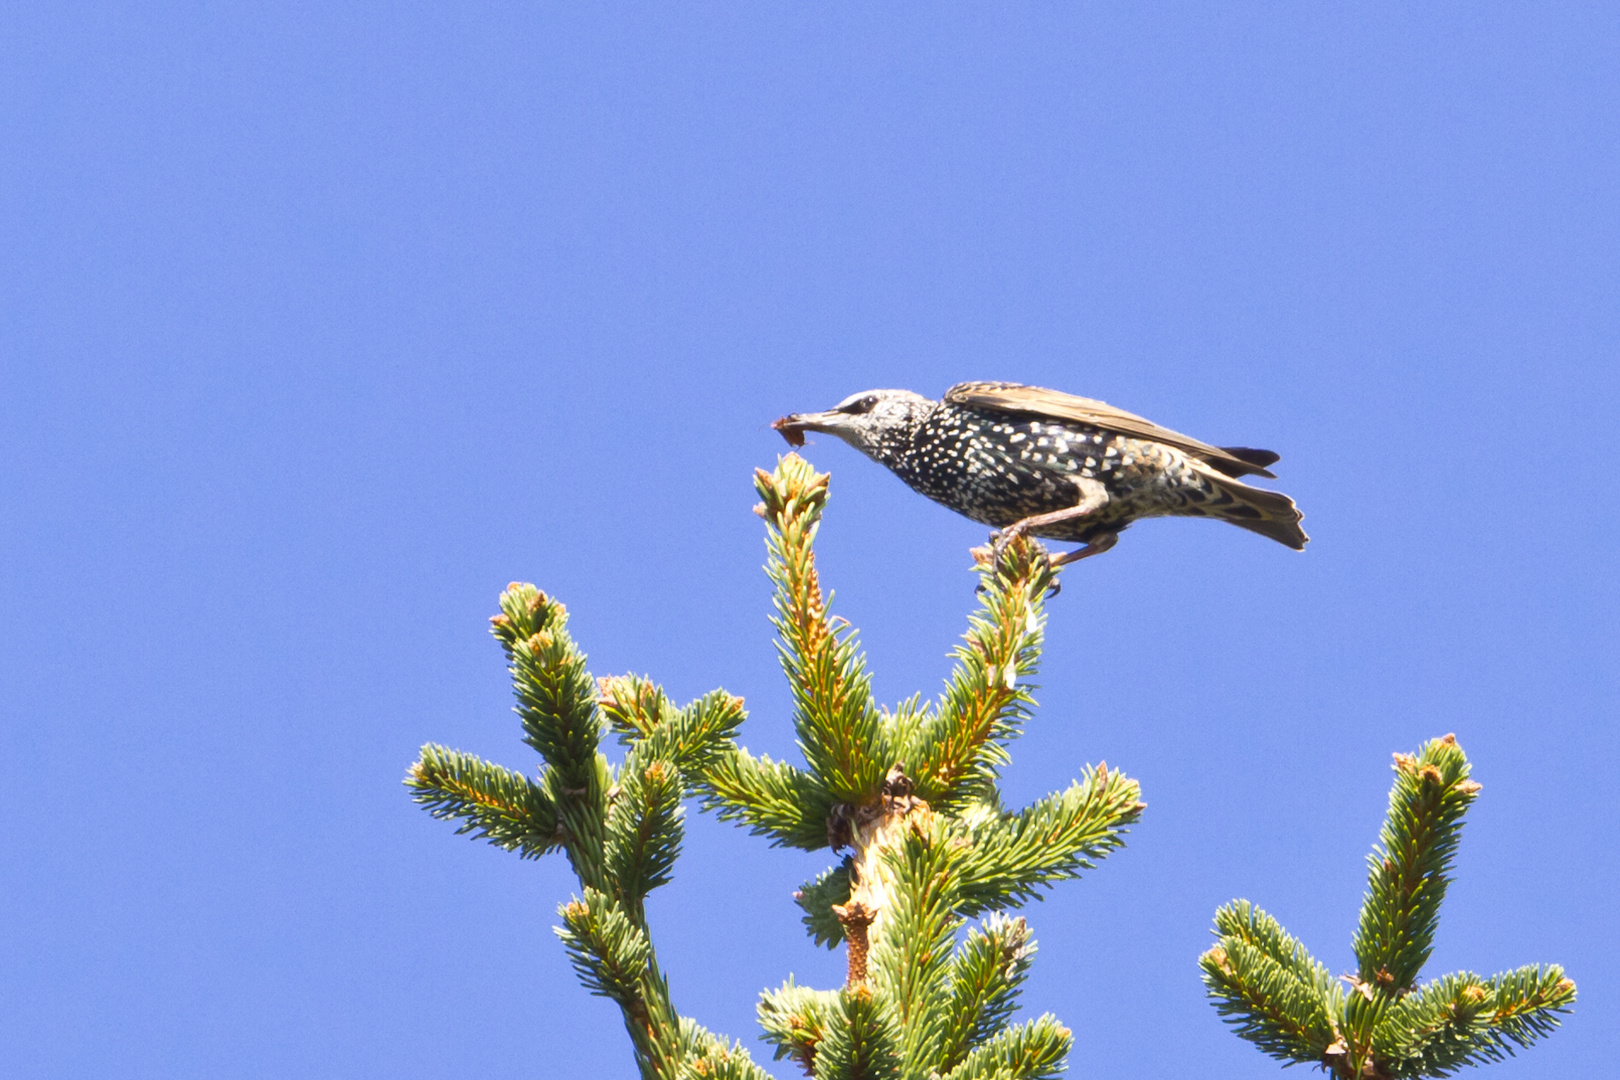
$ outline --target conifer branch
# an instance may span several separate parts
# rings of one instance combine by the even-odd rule
[[[645,926],[613,898],[588,887],[582,900],[577,899],[558,908],[564,924],[556,930],[582,983],[592,992],[619,1004],[642,1080],[675,1080],[687,1048],[680,1021],[671,1004],[668,985],[660,970]]]
[[[1488,985],[1494,1003],[1489,1025],[1497,1047],[1503,1054],[1512,1055],[1514,1046],[1526,1048],[1538,1039],[1550,1035],[1559,1024],[1558,1017],[1571,1011],[1577,995],[1575,985],[1558,965],[1529,965],[1493,976]]]
[[[559,934],[577,973],[588,989],[618,1003],[643,1080],[694,1080],[698,1077],[769,1080],[741,1048],[716,1037],[675,1013],[648,934],[642,905],[648,892],[668,881],[683,838],[681,800],[703,784],[707,768],[735,753],[734,734],[744,715],[741,700],[717,690],[680,709],[673,706],[658,686],[632,676],[594,683],[585,668],[585,658],[567,633],[564,607],[529,585],[512,584],[501,597],[502,612],[491,625],[507,656],[525,739],[546,762],[538,782],[470,756],[429,744],[406,776],[414,798],[436,816],[461,822],[461,829],[532,857],[561,845],[580,879],[583,897],[562,906]],[[606,718],[630,749],[617,775],[598,750]]]
[[[413,800],[441,820],[462,821],[457,833],[469,834],[527,858],[536,858],[562,845],[555,804],[540,785],[519,774],[470,755],[433,744],[423,745],[419,759],[408,771],[405,783],[413,789]]]
[[[982,926],[969,931],[956,952],[952,966],[952,982],[945,1026],[947,1036],[940,1055],[941,1070],[947,1072],[961,1063],[965,1055],[1004,1027],[1016,1006],[1016,997],[1028,973],[1036,947],[1024,920],[997,915],[989,917]]]
[[[742,700],[721,690],[712,691],[680,709],[669,702],[662,688],[639,676],[623,676],[598,679],[599,699],[603,713],[625,746],[637,747],[644,758],[669,760],[678,768],[689,785],[703,786],[707,769],[733,749],[731,741],[746,715]]]
[[[491,631],[506,652],[526,741],[537,750],[567,788],[588,789],[596,779],[595,761],[602,732],[593,684],[585,669],[585,659],[566,632],[567,609],[531,585],[515,582],[501,595],[502,614],[491,618]]]
[[[1008,760],[1003,743],[1017,736],[1034,706],[1029,679],[1036,673],[1041,652],[1044,596],[1055,583],[1055,575],[1039,545],[1020,536],[997,558],[981,560],[981,611],[971,618],[963,643],[952,652],[956,664],[936,711],[928,715],[902,753],[912,767],[918,795],[942,810],[992,791],[998,767]]]
[[[820,991],[798,985],[791,979],[780,989],[762,994],[757,1010],[765,1040],[775,1047],[775,1060],[790,1058],[809,1076],[815,1075],[817,1050],[842,1007],[838,991]]]
[[[1274,919],[1243,901],[1237,901],[1216,912],[1217,945],[1199,958],[1204,980],[1217,1010],[1239,1034],[1272,1056],[1293,1063],[1319,1065],[1340,1080],[1397,1080],[1449,1076],[1461,1068],[1498,1060],[1550,1033],[1575,1000],[1575,985],[1555,966],[1522,968],[1486,981],[1468,972],[1448,974],[1417,989],[1416,979],[1429,954],[1466,810],[1481,789],[1469,779],[1469,763],[1451,735],[1424,745],[1416,755],[1397,755],[1388,815],[1371,858],[1369,887],[1354,942],[1361,972],[1343,977],[1348,993]]]
[[[677,768],[669,760],[656,758],[643,766],[640,755],[633,753],[620,772],[607,817],[605,867],[620,899],[638,922],[642,919],[641,905],[648,892],[668,882],[682,839],[680,800],[683,792]]]
[[[706,1050],[701,1053],[692,1055],[682,1061],[676,1073],[677,1080],[773,1080],[770,1074],[752,1061],[739,1043],[733,1043],[730,1050]]]
[[[773,1080],[769,1073],[756,1064],[740,1043],[715,1036],[684,1017],[681,1022],[682,1044],[679,1063],[675,1073],[675,1080]]]
[[[1403,998],[1389,1010],[1386,1022],[1375,1034],[1372,1057],[1394,1077],[1445,1077],[1464,1067],[1502,1060],[1550,1033],[1558,1024],[1557,1015],[1567,1012],[1575,997],[1575,987],[1557,966],[1530,966],[1486,980],[1467,972],[1444,975]]]
[[[567,612],[563,605],[527,583],[512,583],[499,599],[503,613],[491,618],[491,631],[506,653],[525,741],[540,753],[548,766],[544,779],[547,792],[553,797],[565,839],[565,850],[583,884],[604,888],[601,864],[607,789],[612,782],[605,758],[597,751],[603,729],[592,682],[585,668],[585,659],[566,631]]]
[[[704,787],[706,793],[705,808],[713,808],[721,819],[744,822],[754,834],[770,836],[775,845],[814,850],[829,846],[828,825],[835,801],[814,775],[788,764],[774,761],[767,756],[756,758],[741,749],[721,757],[706,771]]]
[[[1225,944],[1241,944],[1254,949],[1277,964],[1307,989],[1321,998],[1331,1012],[1336,1010],[1345,993],[1342,982],[1332,976],[1328,968],[1313,958],[1303,944],[1286,933],[1278,921],[1263,910],[1244,900],[1236,900],[1216,912],[1216,930]]]
[[[1039,895],[1037,889],[1078,875],[1124,843],[1124,832],[1144,810],[1138,783],[1101,764],[1063,792],[1051,795],[1014,814],[995,814],[957,826],[965,849],[961,863],[963,914],[974,915],[997,908],[1020,904]]]
[[[969,1053],[960,1065],[945,1075],[945,1080],[1051,1080],[1061,1073],[1072,1042],[1072,1033],[1047,1013],[1036,1019],[1002,1031]]]
[[[1312,958],[1303,945],[1288,935],[1272,916],[1244,901],[1235,901],[1216,912],[1216,928],[1221,940],[1199,959],[1218,1013],[1242,1036],[1273,1057],[1293,1061],[1320,1061],[1340,1037],[1334,1023],[1342,1008],[1344,992],[1325,967]]]
[[[682,1055],[683,1044],[679,1023],[670,1004],[667,982],[659,972],[647,930],[610,896],[587,887],[583,900],[576,899],[558,908],[564,924],[556,930],[582,983],[593,993],[610,998],[620,1006],[642,1080],[674,1080]]]
[[[1389,1009],[1386,1021],[1373,1032],[1372,1056],[1394,1075],[1415,1077],[1446,1076],[1464,1066],[1492,1060],[1486,1050],[1493,1000],[1488,986],[1472,973],[1456,973],[1434,980],[1416,992],[1407,995]]]
[[[832,949],[844,940],[843,924],[832,908],[848,903],[851,893],[850,860],[846,859],[845,863],[829,869],[794,892],[794,900],[805,913],[801,920],[815,943]]]
[[[609,998],[628,1008],[640,1009],[640,985],[652,955],[652,947],[645,931],[609,896],[595,889],[585,888],[584,897],[562,905],[558,909],[564,925],[556,930],[582,983],[591,993]]]
[[[815,1068],[816,1080],[901,1080],[901,1035],[892,1008],[883,994],[864,984],[838,991],[838,1008],[829,1012],[825,1032],[817,1045]]]
[[[660,686],[643,676],[628,675],[603,677],[597,680],[598,700],[604,718],[625,746],[630,746],[673,720],[677,710]]]
[[[1369,857],[1369,886],[1354,944],[1361,981],[1391,994],[1409,991],[1428,958],[1460,836],[1463,816],[1481,788],[1469,779],[1469,764],[1452,736],[1426,743],[1415,756],[1395,755],[1396,782],[1391,791],[1388,815],[1377,846]]]
[[[960,904],[955,853],[948,843],[948,831],[939,819],[928,813],[910,813],[896,843],[880,852],[893,879],[892,904],[885,917],[876,923],[870,965],[875,973],[875,983],[885,991],[901,1030],[902,1069],[906,1076],[924,1076],[938,1058],[945,1042],[951,986],[951,949],[954,932],[962,921],[955,913]]]
[[[768,573],[776,587],[774,599],[779,656],[795,700],[794,722],[800,745],[813,772],[836,800],[857,805],[875,797],[891,761],[879,714],[870,692],[870,680],[849,624],[831,615],[816,572],[813,542],[827,498],[828,475],[816,473],[804,460],[791,453],[781,459],[774,474],[756,469],[755,488],[763,501],[759,511],[768,524]]]

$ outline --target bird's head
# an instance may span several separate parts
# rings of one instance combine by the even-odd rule
[[[778,419],[772,426],[792,445],[802,447],[806,430],[831,434],[877,461],[886,464],[908,443],[913,432],[938,403],[911,391],[885,389],[866,391],[852,395],[828,411],[793,414]]]

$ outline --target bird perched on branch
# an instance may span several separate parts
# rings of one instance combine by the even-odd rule
[[[1309,539],[1299,525],[1302,515],[1288,496],[1240,482],[1245,474],[1275,478],[1268,469],[1280,456],[1267,450],[1212,446],[1095,400],[1012,382],[970,382],[953,386],[939,402],[905,390],[874,390],[852,395],[829,411],[786,415],[772,425],[791,445],[802,446],[805,431],[830,433],[889,469],[915,490],[973,520],[998,529],[995,552],[1020,534],[1085,545],[1051,560],[1058,566],[1109,550],[1123,530],[1139,518],[1161,516],[1209,517],[1229,522],[1301,551]]]

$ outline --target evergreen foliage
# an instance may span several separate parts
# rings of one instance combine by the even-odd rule
[[[1011,1023],[1036,948],[1025,921],[1005,914],[1117,850],[1144,807],[1137,782],[1099,762],[1068,787],[1020,809],[1004,809],[997,784],[1009,744],[1032,717],[1046,598],[1058,584],[1041,546],[1023,538],[979,555],[980,599],[939,700],[879,706],[852,627],[832,613],[817,573],[813,544],[827,499],[828,478],[792,454],[755,478],[767,534],[779,658],[790,685],[801,766],[753,755],[736,743],[744,703],[720,689],[679,706],[651,679],[630,675],[593,680],[568,630],[565,607],[530,584],[509,585],[491,627],[508,660],[523,738],[542,758],[536,779],[431,743],[405,777],[414,799],[435,817],[528,859],[562,850],[579,880],[579,895],[561,906],[558,934],[583,986],[619,1006],[642,1080],[764,1080],[768,1075],[743,1048],[677,1013],[648,929],[645,902],[674,872],[690,801],[781,846],[831,853],[836,862],[794,894],[813,941],[848,953],[845,985],[820,991],[789,981],[759,998],[758,1020],[776,1056],[819,1080],[1043,1080],[1063,1071],[1072,1036],[1053,1016]],[[1216,913],[1217,945],[1201,961],[1215,1004],[1245,1038],[1286,1061],[1317,1063],[1342,1078],[1442,1076],[1461,1066],[1494,1059],[1547,1033],[1575,994],[1559,968],[1527,968],[1487,980],[1463,973],[1414,987],[1429,950],[1464,811],[1476,792],[1461,753],[1448,738],[1403,759],[1355,943],[1360,967],[1345,989],[1267,914],[1240,900]],[[614,766],[601,745],[612,734],[625,750]]]
[[[667,881],[682,841],[682,799],[695,792],[703,770],[734,747],[733,736],[744,715],[741,701],[717,691],[677,709],[648,681],[629,677],[595,683],[585,671],[585,659],[567,632],[565,607],[530,585],[514,584],[501,597],[501,613],[492,619],[492,631],[506,653],[525,741],[540,753],[543,762],[538,782],[465,754],[429,744],[406,775],[415,800],[437,817],[461,822],[459,829],[531,858],[560,846],[580,880],[581,896],[561,906],[558,933],[585,988],[616,1003],[621,1011],[641,1076],[666,1080],[724,1077],[733,1080],[765,1080],[767,1075],[739,1048],[676,1014],[648,932],[643,907],[647,894]],[[609,727],[630,747],[620,767],[611,767],[599,746]]]
[[[1415,755],[1397,754],[1387,817],[1369,860],[1369,884],[1353,944],[1358,972],[1336,979],[1269,915],[1242,899],[1220,908],[1214,917],[1218,943],[1200,958],[1204,980],[1216,1008],[1240,1036],[1282,1061],[1316,1065],[1340,1080],[1390,1080],[1450,1076],[1462,1067],[1499,1060],[1549,1034],[1574,1001],[1577,989],[1558,966],[1531,966],[1485,979],[1468,972],[1448,974],[1419,987],[1416,980],[1430,954],[1466,811],[1479,792],[1462,749],[1451,735],[1425,744]]]
[[[453,750],[427,745],[406,779],[420,805],[466,832],[529,858],[561,848],[579,877],[581,896],[562,906],[559,933],[583,986],[619,1005],[643,1078],[764,1077],[747,1053],[676,1014],[648,932],[644,906],[649,893],[668,881],[681,845],[683,801],[695,797],[708,809],[784,847],[830,851],[841,859],[795,895],[813,940],[849,952],[849,978],[841,989],[815,990],[789,982],[759,1000],[760,1023],[775,1054],[821,1080],[1036,1079],[1061,1071],[1071,1037],[1052,1017],[1008,1026],[1035,948],[1025,922],[1000,914],[1037,896],[1041,888],[1082,873],[1117,847],[1143,808],[1137,783],[1101,764],[1068,789],[1014,812],[1002,809],[996,783],[1010,742],[1030,718],[1043,629],[1042,604],[1056,581],[1039,544],[1015,540],[998,559],[982,558],[980,599],[939,702],[879,707],[852,627],[832,613],[817,574],[813,544],[827,497],[828,478],[791,454],[755,480],[766,525],[779,655],[792,692],[794,727],[804,766],[757,757],[735,744],[743,703],[719,690],[679,707],[650,679],[626,675],[593,681],[567,629],[564,606],[529,585],[510,585],[492,627],[508,658],[524,739],[544,760],[537,781]],[[627,748],[620,765],[610,765],[600,746],[610,732]]]

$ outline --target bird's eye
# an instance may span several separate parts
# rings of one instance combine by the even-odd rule
[[[870,412],[879,401],[876,395],[868,395],[840,407],[837,411],[852,415],[858,415]]]

